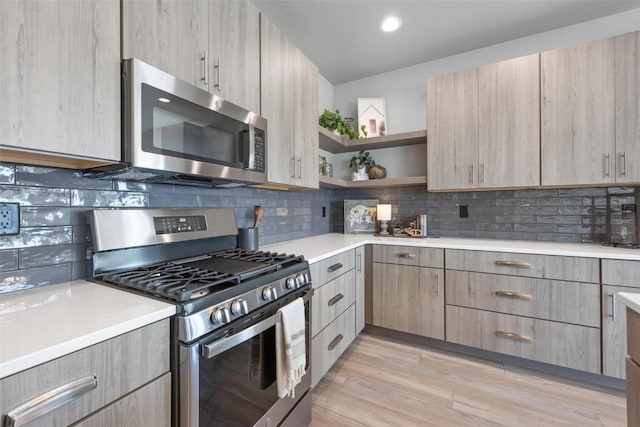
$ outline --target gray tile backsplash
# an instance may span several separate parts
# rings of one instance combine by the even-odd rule
[[[343,200],[373,198],[393,205],[393,215],[401,225],[423,213],[428,215],[429,235],[440,236],[579,242],[604,242],[607,238],[607,199],[613,208],[634,203],[637,197],[632,188],[596,188],[448,193],[427,193],[423,186],[398,188],[353,190],[283,191],[250,188],[214,189],[130,182],[94,180],[70,170],[0,163],[0,202],[19,202],[21,206],[21,235],[0,237],[0,293],[61,282],[86,277],[86,229],[83,215],[93,208],[130,207],[225,207],[234,209],[239,227],[251,227],[254,206],[261,205],[266,209],[260,228],[260,245],[343,230]],[[626,212],[615,216],[617,230],[627,230],[629,234],[637,233],[630,214]],[[468,206],[469,218],[459,218],[460,205]],[[326,207],[326,217],[322,217],[322,207]]]

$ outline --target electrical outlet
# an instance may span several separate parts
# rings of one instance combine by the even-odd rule
[[[469,216],[468,210],[468,206],[466,205],[460,205],[459,208],[459,217],[462,218],[468,218]]]
[[[19,203],[5,203],[0,205],[0,235],[14,235],[19,234],[20,223],[19,212]]]

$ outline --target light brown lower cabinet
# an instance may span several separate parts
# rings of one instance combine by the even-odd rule
[[[314,387],[322,378],[355,338],[355,305],[352,305],[317,335],[313,338],[312,345],[312,387]]]
[[[543,320],[447,305],[446,310],[446,329],[447,341],[528,359],[593,373],[600,373],[600,329],[564,323]]]
[[[444,339],[444,271],[440,269],[381,263],[373,263],[372,282],[372,325],[438,339]]]
[[[640,366],[631,358],[627,356],[626,361],[627,380],[626,381],[627,405],[627,427],[640,427]]]
[[[627,354],[627,349],[626,332],[627,324],[625,312],[626,306],[616,295],[619,292],[640,293],[640,289],[617,286],[602,285],[602,341],[603,363],[603,374],[608,376],[625,379],[625,358]]]

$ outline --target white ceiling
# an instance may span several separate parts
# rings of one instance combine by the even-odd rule
[[[307,55],[318,67],[321,74],[334,85],[504,42],[640,7],[640,0],[493,0],[416,0],[412,1],[352,0],[252,0],[256,7]],[[403,27],[395,33],[382,33],[379,29],[380,21],[389,14],[395,14],[403,20]]]

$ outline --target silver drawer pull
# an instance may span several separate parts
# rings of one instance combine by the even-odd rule
[[[504,291],[498,290],[500,291],[495,291],[495,295],[499,296],[508,297],[516,299],[526,300],[530,301],[533,299],[531,294],[528,294],[510,291]]]
[[[415,259],[416,258],[416,254],[410,253],[400,253],[396,255],[400,258],[413,259]]]
[[[503,331],[496,331],[496,336],[500,337],[528,343],[532,343],[534,342],[534,338],[526,335],[515,333]]]
[[[329,344],[327,348],[330,351],[334,349],[342,340],[344,338],[342,334],[340,334],[334,338]]]
[[[329,273],[334,272],[342,268],[343,266],[343,264],[341,263],[337,263],[328,267],[327,270]]]
[[[521,268],[531,268],[532,264],[528,262],[517,261],[497,260],[496,262],[495,260],[495,265],[500,266],[509,266]]]
[[[97,387],[97,379],[95,375],[90,375],[61,386],[44,393],[17,407],[5,413],[4,418],[3,427],[17,427],[22,426],[64,405],[70,402],[81,395]]]
[[[609,296],[611,299],[611,312],[609,316],[610,318],[611,316],[612,321],[615,322],[616,312],[616,308],[615,293],[612,292]]]
[[[332,306],[334,305],[344,298],[344,294],[340,293],[336,295],[328,301],[328,306]]]

